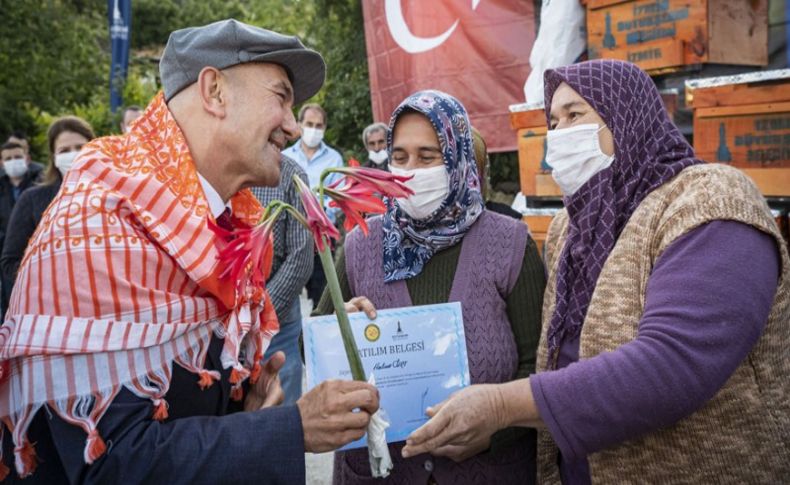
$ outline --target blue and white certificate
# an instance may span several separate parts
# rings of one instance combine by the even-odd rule
[[[454,392],[470,384],[470,380],[461,304],[453,303],[394,309],[378,310],[376,320],[369,320],[363,312],[349,314],[350,323],[367,377],[374,374],[376,385],[380,392],[380,404],[388,415],[390,426],[386,431],[387,442],[403,441],[412,432],[428,420],[425,409],[444,400]],[[352,379],[335,314],[307,319],[303,325],[307,383],[310,389],[328,379]],[[366,437],[348,445],[344,449],[366,447]]]

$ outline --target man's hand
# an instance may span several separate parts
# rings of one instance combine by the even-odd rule
[[[445,456],[457,461],[461,461],[486,449],[490,446],[491,435],[498,430],[505,427],[506,420],[502,413],[503,407],[502,397],[497,385],[472,385],[461,390],[443,402],[428,409],[427,413],[431,418],[428,422],[413,432],[407,440],[402,452],[406,458],[427,452],[439,456]]]
[[[358,381],[325,381],[300,398],[297,402],[302,421],[305,450],[313,453],[332,451],[364,436],[370,417],[379,409],[379,397],[377,389],[369,384]]]
[[[372,303],[368,298],[363,296],[358,296],[360,297],[355,297],[345,303],[345,308],[347,313],[353,313],[361,311],[364,311],[368,318],[372,320],[376,318],[376,311],[375,307]]]
[[[285,396],[280,383],[279,374],[279,370],[283,367],[286,357],[282,351],[278,351],[264,364],[261,374],[257,382],[250,387],[250,391],[244,401],[244,411],[254,411],[268,407],[279,405],[284,401]]]

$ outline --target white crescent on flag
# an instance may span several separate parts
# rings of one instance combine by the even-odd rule
[[[408,53],[413,54],[428,51],[437,47],[447,40],[452,35],[459,22],[458,18],[444,33],[437,36],[431,37],[420,37],[413,34],[407,24],[403,14],[401,0],[385,0],[385,12],[387,24],[392,36],[396,43]],[[472,0],[472,8],[474,11],[482,0]]]

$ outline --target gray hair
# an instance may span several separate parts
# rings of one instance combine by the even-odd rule
[[[385,139],[389,133],[389,129],[387,125],[381,122],[377,122],[367,126],[362,133],[363,146],[367,147],[367,142],[368,136],[374,132],[380,131],[384,131],[385,135]]]

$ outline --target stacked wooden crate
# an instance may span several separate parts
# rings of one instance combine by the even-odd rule
[[[517,132],[520,182],[520,191],[530,200],[537,198],[551,198],[556,200],[563,194],[551,176],[551,168],[545,163],[547,123],[543,104],[532,105],[524,104],[510,106],[510,115],[511,127]],[[528,224],[532,236],[538,246],[542,250],[549,224],[552,218],[545,210],[538,210],[524,216],[524,221]]]
[[[686,66],[710,63],[759,66],[768,64],[768,0],[582,0],[586,6],[588,37],[588,58],[609,58],[625,60],[636,64],[652,74],[674,71]]]
[[[727,163],[739,168],[753,178],[776,212],[780,226],[790,233],[788,217],[790,210],[790,70],[756,71],[748,66],[765,66],[768,61],[768,0],[580,0],[586,7],[589,58],[610,58],[626,60],[638,65],[653,76],[694,79],[705,64],[724,64],[743,67],[747,74],[709,79],[688,80],[685,85],[685,107],[681,103],[684,96],[672,90],[663,91],[662,96],[673,119],[675,112],[693,110],[693,144],[698,157],[710,162]],[[546,121],[543,105],[511,105],[511,126],[517,132],[521,190],[528,200],[559,199],[561,192],[551,177],[550,167],[545,163]],[[525,217],[536,239],[543,238],[551,216],[540,213]]]
[[[740,168],[755,181],[763,194],[767,196],[790,196],[790,69],[762,71],[733,76],[693,80],[686,81],[686,104],[694,109],[694,148],[698,157],[710,162],[724,163]]]
[[[697,156],[709,162],[729,164],[742,170],[753,179],[773,210],[779,227],[790,244],[790,69],[761,71],[732,76],[692,80],[686,82],[686,104],[694,109],[694,146]]]

